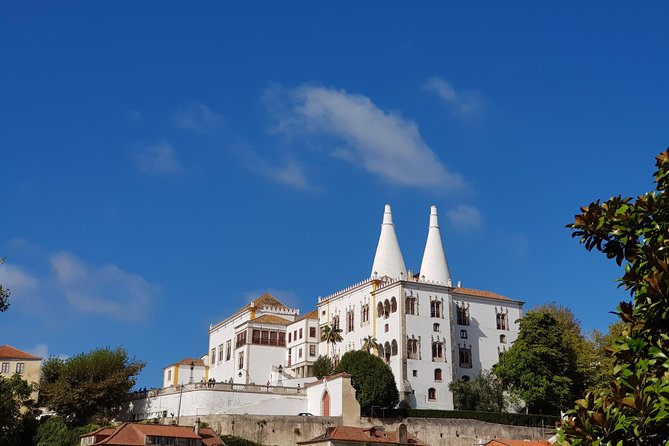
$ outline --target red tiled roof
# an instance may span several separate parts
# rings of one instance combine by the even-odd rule
[[[329,441],[345,441],[375,444],[398,444],[399,440],[397,431],[382,431],[371,428],[361,428],[346,426],[328,427],[325,434],[307,441],[299,442],[297,444],[305,444]],[[429,446],[412,434],[407,433],[407,444],[421,446]]]
[[[319,319],[318,314],[318,310],[314,310],[301,316],[296,319],[295,322],[306,319]]]
[[[546,440],[526,440],[504,439],[495,439],[490,441],[485,444],[487,446],[549,446],[552,444]]]
[[[210,330],[218,326],[222,323],[231,319],[246,311],[250,310],[253,303],[253,309],[259,309],[263,307],[271,307],[288,308],[288,307],[269,293],[265,293],[253,300],[248,304],[245,305],[230,316],[219,322],[213,325]]]
[[[457,294],[469,295],[470,296],[489,298],[503,300],[511,300],[511,299],[493,292],[468,288],[457,287],[453,288],[453,292]]]
[[[251,323],[260,323],[280,325],[284,325],[284,326],[288,325],[293,322],[278,316],[274,315],[262,315],[248,322]]]
[[[111,434],[98,442],[92,444],[97,445],[141,446],[146,445],[146,436],[175,438],[184,439],[202,439],[206,446],[224,446],[224,444],[212,429],[206,428],[200,428],[200,435],[194,432],[193,427],[151,424],[124,423],[114,428],[108,428],[114,430]],[[82,435],[81,437],[87,437],[95,435],[105,435],[99,430]]]
[[[192,361],[195,366],[205,366],[204,361],[200,358],[185,358],[180,361],[170,365],[164,368],[167,368],[182,365],[190,365]]]
[[[0,348],[0,358],[7,359],[16,359],[37,360],[41,360],[43,357],[36,356],[17,349],[8,345],[2,345]]]

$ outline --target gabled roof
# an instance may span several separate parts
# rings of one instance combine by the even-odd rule
[[[318,314],[318,310],[314,310],[312,311],[307,313],[297,318],[296,318],[294,322],[297,322],[306,319],[319,319]]]
[[[17,349],[8,345],[2,345],[0,348],[0,358],[5,359],[14,359],[37,360],[41,360],[43,357],[36,356]]]
[[[504,439],[495,439],[490,441],[485,444],[487,446],[550,446],[551,444],[548,440],[526,440]]]
[[[251,323],[276,324],[277,325],[288,325],[293,322],[283,318],[275,315],[263,315],[248,322]]]
[[[124,423],[114,428],[106,428],[114,430],[108,436],[93,444],[98,445],[141,446],[146,445],[146,436],[157,437],[164,437],[184,439],[201,439],[206,446],[224,446],[224,444],[212,429],[208,428],[201,428],[199,434],[195,433],[193,427],[151,424]],[[99,430],[83,435],[79,438],[108,434]]]
[[[265,293],[260,296],[249,303],[245,305],[234,313],[221,321],[211,326],[210,329],[211,330],[225,322],[232,319],[237,316],[243,313],[252,309],[257,309],[265,307],[284,308],[288,309],[288,307],[283,303],[275,297],[268,293]]]
[[[471,296],[487,298],[502,300],[512,300],[506,297],[490,291],[473,289],[469,288],[457,287],[453,289],[453,293]]]
[[[346,426],[336,426],[334,427],[328,427],[325,434],[307,441],[299,442],[297,444],[306,444],[330,441],[343,441],[377,444],[398,444],[399,439],[397,431],[380,431],[373,428],[362,428]],[[421,446],[430,446],[411,434],[407,432],[407,444]]]
[[[183,365],[189,365],[192,363],[196,366],[205,366],[205,365],[204,361],[200,358],[188,358],[188,357],[181,360],[166,367],[164,368],[166,368]]]

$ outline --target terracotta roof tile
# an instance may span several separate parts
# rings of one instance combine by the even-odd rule
[[[212,429],[204,428],[200,430],[200,435],[196,434],[191,426],[180,426],[149,424],[123,423],[115,428],[109,436],[94,444],[97,445],[111,445],[136,446],[146,445],[146,436],[179,438],[182,439],[203,439],[205,446],[222,446],[224,444]],[[95,434],[100,435],[99,430],[80,436],[87,437]]]
[[[166,367],[165,368],[182,365],[191,365],[191,361],[195,366],[205,366],[204,361],[200,358],[188,358],[188,357]]]
[[[485,444],[487,446],[549,446],[552,444],[546,440],[526,440],[504,439],[495,439],[490,441]]]
[[[265,293],[260,296],[249,303],[245,305],[230,316],[215,324],[210,328],[210,330],[229,320],[234,318],[242,313],[251,309],[251,304],[253,304],[256,309],[264,307],[271,307],[288,308],[288,307],[269,293]]]
[[[302,442],[298,442],[298,444],[306,444],[327,441],[345,441],[376,444],[398,444],[398,435],[397,431],[387,431],[375,430],[372,428],[361,428],[345,426],[328,427],[325,434],[310,440]],[[407,444],[421,446],[429,446],[413,435],[407,432]]]
[[[36,356],[17,349],[8,345],[2,345],[0,348],[0,358],[7,359],[16,359],[37,360],[41,360],[43,357]]]
[[[253,323],[278,324],[279,325],[288,325],[293,322],[283,318],[275,315],[262,315],[248,322]]]
[[[314,310],[312,311],[307,313],[301,316],[295,320],[295,322],[306,319],[319,319],[318,314],[318,310]]]
[[[453,288],[453,292],[457,294],[469,295],[470,296],[489,298],[503,300],[511,300],[511,299],[493,292],[468,288],[456,287],[458,288]]]

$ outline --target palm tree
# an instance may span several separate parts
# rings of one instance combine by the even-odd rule
[[[337,342],[341,342],[343,339],[341,334],[342,330],[334,325],[334,327],[327,324],[322,327],[321,340],[328,343],[328,345],[332,343],[332,348]]]
[[[371,335],[369,335],[362,340],[362,350],[366,350],[369,354],[373,348],[376,348],[376,345],[377,339],[375,338]]]

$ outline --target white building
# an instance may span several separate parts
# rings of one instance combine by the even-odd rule
[[[499,355],[517,338],[518,326],[515,321],[521,317],[523,302],[507,298],[491,292],[454,286],[442,242],[436,206],[431,206],[427,240],[420,271],[415,274],[406,269],[395,230],[390,206],[386,205],[377,249],[370,276],[366,279],[318,300],[315,310],[299,318],[299,310],[289,308],[269,294],[264,294],[223,321],[211,326],[209,332],[209,376],[217,381],[245,384],[281,383],[285,380],[302,379],[312,376],[312,365],[318,354],[328,355],[336,359],[348,351],[361,349],[365,338],[375,339],[373,352],[383,359],[393,371],[401,398],[412,407],[432,409],[453,409],[453,403],[448,384],[455,379],[472,377],[496,364]],[[333,346],[319,340],[318,335],[325,325],[340,328],[343,341]]]

